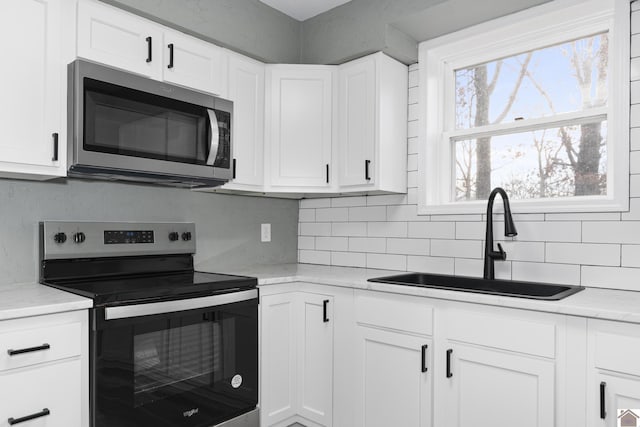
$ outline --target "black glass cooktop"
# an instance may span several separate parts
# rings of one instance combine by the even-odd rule
[[[137,301],[156,301],[178,299],[224,293],[257,287],[257,279],[252,277],[199,272],[188,272],[166,273],[159,274],[150,274],[144,275],[82,279],[43,280],[43,284],[93,299],[95,306],[116,304]]]

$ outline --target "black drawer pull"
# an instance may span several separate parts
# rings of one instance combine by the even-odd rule
[[[148,37],[146,37],[146,39],[148,50],[148,55],[146,59],[146,61],[147,63],[152,62],[152,37],[150,36]]]
[[[233,169],[232,174],[232,179],[236,179],[236,176],[237,162],[235,158],[233,160],[233,166],[232,164]]]
[[[329,183],[330,178],[329,175],[329,164],[326,164],[326,183]]]
[[[451,378],[453,375],[451,371],[451,356],[453,352],[453,350],[452,349],[448,349],[446,352],[446,376],[447,378]]]
[[[421,351],[421,356],[422,362],[421,371],[422,373],[427,372],[428,368],[426,360],[426,356],[428,347],[428,345],[426,344],[422,346]]]
[[[169,63],[167,67],[168,68],[170,69],[174,67],[174,44],[172,43],[170,44],[168,44],[169,54]]]
[[[52,161],[58,161],[59,157],[59,135],[56,131],[56,133],[52,133],[53,145],[53,150]]]
[[[323,322],[329,322],[329,320],[327,310],[329,302],[329,300],[328,299],[323,301]]]
[[[44,408],[42,411],[29,415],[19,418],[14,418],[12,417],[7,420],[9,424],[9,425],[13,425],[17,424],[38,418],[45,416],[50,415],[50,411],[48,408]]]
[[[600,418],[605,420],[606,416],[605,396],[606,382],[601,382],[600,385]]]
[[[371,161],[369,160],[365,160],[365,180],[369,181],[370,180],[371,180],[369,168],[370,168],[370,165]]]
[[[27,353],[39,351],[46,350],[50,349],[50,345],[48,343],[42,344],[44,345],[39,346],[21,349],[15,350],[11,349],[7,350],[8,355],[11,356]]]

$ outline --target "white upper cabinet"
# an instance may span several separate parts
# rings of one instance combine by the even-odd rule
[[[265,64],[228,51],[228,92],[229,98],[234,104],[233,126],[232,133],[234,152],[234,179],[224,187],[237,188],[237,186],[261,186],[264,181],[264,113]]]
[[[223,97],[226,97],[226,50],[212,44],[168,28],[117,8],[90,0],[81,0],[78,5],[78,13],[77,56],[127,71]]]
[[[355,191],[406,192],[407,134],[407,116],[408,70],[406,66],[381,53],[377,53],[339,66],[338,77],[339,81],[338,104],[338,149],[339,181],[340,191],[346,192]]]
[[[219,96],[226,96],[226,74],[225,52],[222,48],[190,36],[175,31],[165,30],[163,47],[165,50],[163,76],[165,81],[179,85],[196,89]]]
[[[334,185],[334,174],[331,155],[332,151],[334,117],[334,76],[337,68],[333,66],[299,65],[267,65],[267,98],[266,140],[268,151],[270,188],[275,191],[325,192],[330,190]]]
[[[117,68],[157,79],[162,79],[162,53],[163,36],[162,27],[147,20],[110,6],[90,1],[80,1],[78,5],[78,23],[77,56]]]
[[[0,69],[0,79],[4,82],[3,95],[0,101],[0,122],[2,126],[2,136],[0,140],[0,175],[9,177],[13,176],[36,179],[66,175],[65,128],[61,111],[64,107],[64,66],[61,60],[61,45],[62,33],[60,0],[5,0],[2,5],[4,11],[0,15],[0,35],[5,41],[2,54],[3,65]]]

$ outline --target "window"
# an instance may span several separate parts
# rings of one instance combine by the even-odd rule
[[[619,211],[628,209],[629,85],[629,2],[625,0],[596,0],[590,1],[561,0],[420,44],[421,136],[419,170],[419,210],[423,214],[482,212],[492,187],[500,186],[506,190],[517,212]]]

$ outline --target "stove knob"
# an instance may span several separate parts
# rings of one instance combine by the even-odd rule
[[[85,233],[81,232],[77,232],[79,233],[74,233],[73,238],[74,242],[77,244],[83,243],[86,239],[86,237]]]
[[[59,232],[54,235],[54,242],[60,244],[65,243],[67,239],[67,237],[65,233],[63,232]]]
[[[177,241],[179,239],[179,235],[178,232],[170,232],[168,237],[170,241]]]
[[[191,232],[183,232],[182,235],[182,240],[185,241],[190,241],[192,238]]]

